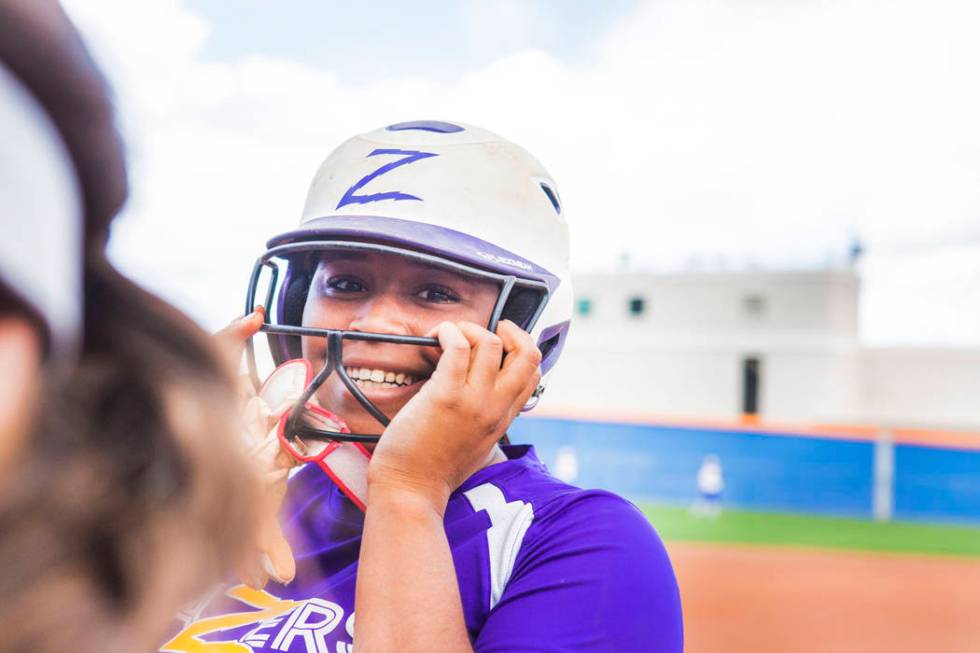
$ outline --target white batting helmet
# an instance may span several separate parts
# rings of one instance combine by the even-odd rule
[[[483,129],[461,123],[418,121],[396,124],[348,139],[329,155],[317,171],[310,188],[299,227],[269,240],[267,253],[256,262],[247,305],[249,310],[260,300],[272,307],[265,328],[278,363],[298,356],[300,335],[315,335],[315,329],[302,328],[302,308],[311,279],[311,270],[299,262],[300,257],[321,248],[342,246],[405,253],[499,282],[502,289],[490,328],[500,319],[508,318],[529,332],[542,351],[542,382],[526,409],[535,404],[561,351],[568,332],[572,309],[568,228],[556,184],[542,165],[523,148]],[[268,298],[256,297],[259,276],[278,259],[291,262],[279,283],[269,289]],[[344,383],[358,397],[354,383]],[[411,338],[391,336],[407,344]],[[335,370],[344,378],[342,364]]]

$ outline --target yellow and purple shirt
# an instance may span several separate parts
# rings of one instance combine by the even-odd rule
[[[454,560],[468,631],[476,652],[596,651],[678,653],[684,648],[678,586],[664,546],[644,515],[631,503],[606,491],[577,489],[550,476],[528,445],[503,447],[509,459],[476,472],[451,496],[445,515],[445,527]],[[284,515],[297,563],[297,578],[287,586],[273,584],[262,592],[242,586],[222,587],[181,614],[176,633],[160,650],[174,652],[250,652],[353,653],[354,595],[364,515],[316,465],[307,465],[292,478]]]

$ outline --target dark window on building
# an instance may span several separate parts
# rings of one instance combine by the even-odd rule
[[[762,380],[762,361],[757,357],[747,357],[742,360],[742,413],[748,415],[757,415],[760,411],[759,398]]]
[[[592,303],[591,299],[587,298],[581,298],[577,300],[576,307],[577,313],[582,316],[587,316],[591,314],[592,310]]]
[[[767,308],[767,302],[764,296],[756,294],[751,294],[743,297],[743,309],[746,315],[752,318],[758,318],[765,315]]]
[[[639,296],[634,296],[629,299],[628,307],[629,313],[633,316],[640,316],[644,314],[646,306],[644,298]]]

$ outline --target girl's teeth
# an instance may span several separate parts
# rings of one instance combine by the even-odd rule
[[[389,388],[404,387],[395,383],[383,382],[375,382],[370,380],[354,379],[355,384],[362,388],[367,388],[379,386]]]
[[[398,373],[376,369],[362,368],[346,368],[348,375],[361,387],[367,387],[365,383],[377,384],[383,387],[398,387],[412,385],[415,381],[414,377],[402,373]]]

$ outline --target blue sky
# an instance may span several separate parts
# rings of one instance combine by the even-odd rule
[[[112,237],[113,254],[123,268],[213,329],[240,310],[243,278],[268,237],[295,226],[312,173],[328,152],[351,135],[396,122],[430,117],[482,125],[528,148],[556,178],[572,230],[572,263],[576,270],[610,269],[627,255],[633,266],[657,270],[813,267],[842,264],[854,235],[863,240],[861,335],[874,345],[980,346],[980,39],[980,4],[972,0],[827,0],[815,3],[762,0],[502,0],[327,2],[292,0],[63,0],[106,68],[117,90],[131,152],[132,198]]]
[[[376,1],[366,2],[312,2],[301,0],[192,0],[187,6],[201,12],[209,20],[212,30],[203,54],[217,60],[232,60],[255,53],[293,58],[336,71],[348,82],[370,82],[379,78],[415,75],[447,79],[524,49],[540,49],[568,62],[587,64],[597,37],[638,4],[635,0],[524,0],[520,2],[462,2],[458,0],[427,0],[423,2]]]

